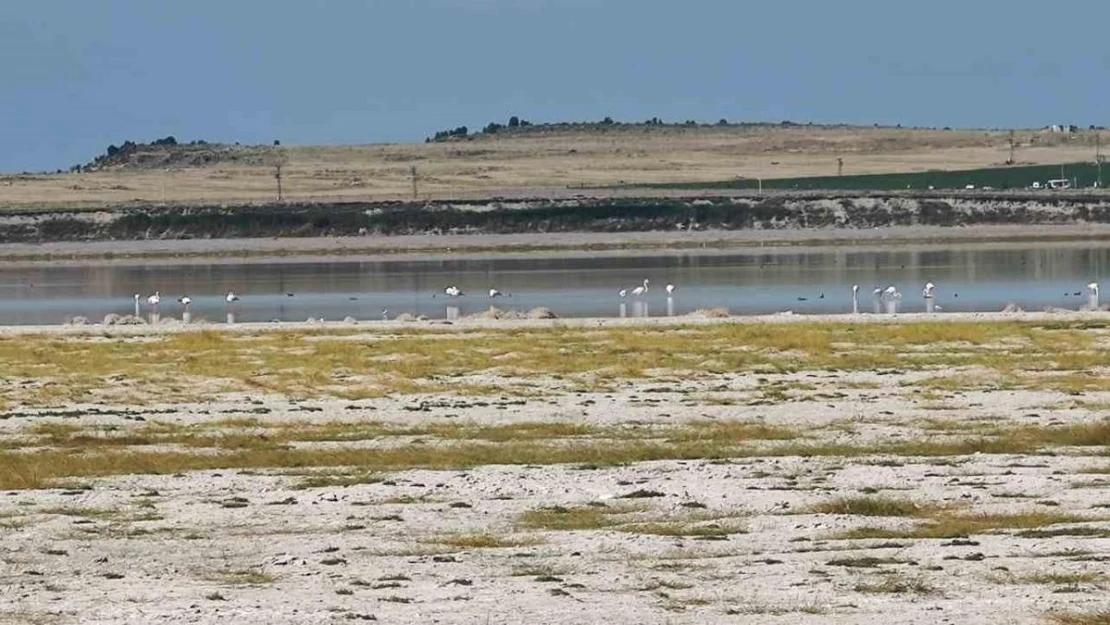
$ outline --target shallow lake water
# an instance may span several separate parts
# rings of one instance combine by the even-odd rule
[[[937,285],[935,303],[942,311],[997,311],[1011,303],[1030,311],[1051,307],[1077,309],[1090,303],[1085,285],[1102,277],[1110,260],[1110,242],[1084,244],[987,244],[975,245],[747,250],[733,252],[654,252],[561,256],[463,257],[438,260],[309,261],[174,263],[165,262],[45,264],[10,264],[0,268],[0,324],[55,324],[80,315],[99,322],[107,313],[133,314],[135,293],[140,293],[143,317],[153,312],[145,298],[160,290],[159,315],[181,317],[180,295],[192,297],[191,319],[223,322],[230,311],[237,321],[302,321],[308,318],[373,320],[405,313],[441,318],[478,313],[492,306],[522,311],[545,306],[561,317],[590,317],[682,315],[698,309],[724,307],[734,314],[852,312],[852,285],[859,285],[858,308],[863,314],[886,309],[891,304],[874,302],[871,291],[894,285],[902,296],[894,304],[899,312],[925,311],[922,287],[929,280]],[[242,298],[230,308],[223,299],[229,289]],[[630,292],[648,278],[649,290],[638,298]],[[451,299],[442,289],[455,285],[465,294]],[[505,296],[490,300],[488,289],[497,288]],[[678,287],[668,298],[666,284]],[[630,293],[623,299],[617,293],[623,288]]]

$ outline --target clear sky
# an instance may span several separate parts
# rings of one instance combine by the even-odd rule
[[[773,0],[187,0],[4,0],[0,5],[0,171],[46,170],[88,161],[112,143],[147,141],[171,134],[182,140],[299,144],[419,141],[438,129],[463,125],[475,128],[516,115],[535,121],[586,120],[609,116],[624,121],[648,119],[843,122],[965,127],[1038,127],[1053,123],[1110,125],[1110,2],[1067,0],[1051,3],[1022,0]]]

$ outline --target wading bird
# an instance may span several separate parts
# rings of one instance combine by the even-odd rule
[[[503,294],[498,290],[490,287],[489,292],[489,298],[492,298],[501,297]]]
[[[665,288],[666,291],[668,295],[670,295],[678,288],[673,284],[667,284]]]
[[[464,293],[457,287],[453,285],[445,287],[444,292],[447,296],[454,298],[464,295]]]
[[[627,289],[621,289],[618,293],[618,294],[621,298],[625,298],[627,295]]]
[[[140,303],[141,294],[135,292],[134,297],[134,316],[137,317],[141,316]]]
[[[228,291],[225,296],[225,301],[227,304],[231,304],[236,301],[240,300],[239,296],[232,291]]]
[[[922,296],[926,298],[930,298],[935,297],[935,293],[936,287],[932,282],[927,282],[924,287],[922,292]]]
[[[633,296],[641,296],[649,290],[649,280],[644,278],[643,285],[635,287],[632,291]]]
[[[159,291],[154,292],[156,293],[147,298],[148,303],[151,305],[153,314],[158,314],[158,308],[161,300]]]

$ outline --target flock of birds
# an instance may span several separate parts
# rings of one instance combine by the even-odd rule
[[[644,296],[650,289],[650,280],[645,278],[641,284],[631,289],[623,288],[618,291],[618,295],[622,298],[626,298],[630,294],[635,297]],[[460,288],[454,285],[449,285],[443,291],[445,295],[452,298],[456,298],[466,295]],[[491,299],[504,296],[504,293],[494,288],[490,288],[487,295]],[[664,289],[669,296],[677,290],[677,286],[673,284],[667,284]],[[507,294],[511,297],[511,293]]]
[[[147,302],[151,307],[153,313],[158,315],[161,302],[160,290],[146,298]],[[182,307],[185,313],[189,313],[191,305],[193,301],[191,297],[185,295],[176,300]],[[227,291],[225,295],[225,301],[229,307],[241,298],[232,291]],[[137,293],[134,296],[134,313],[136,317],[141,316],[141,305],[140,307],[141,294]]]
[[[876,306],[883,303],[890,305],[895,304],[902,299],[902,294],[893,284],[884,288],[879,285],[872,290],[872,297]],[[922,297],[927,301],[926,312],[942,311],[940,306],[935,305],[937,286],[930,281],[923,286]],[[642,283],[631,289],[622,288],[616,293],[623,299],[630,295],[634,297],[643,297],[650,289],[650,280],[645,278]],[[1090,300],[1089,307],[1098,309],[1099,284],[1091,281],[1086,287]],[[145,298],[154,314],[158,315],[161,302],[160,290]],[[453,284],[443,288],[443,293],[450,298],[455,299],[466,295],[461,289]],[[852,285],[852,313],[859,313],[859,285]],[[223,298],[230,312],[234,303],[241,299],[238,295],[229,290]],[[176,300],[188,315],[193,300],[187,295]],[[141,294],[135,293],[134,298],[135,316],[141,316]],[[491,299],[505,297],[506,294],[495,288],[490,288],[487,295]],[[669,298],[677,289],[676,285],[668,283],[664,289]],[[388,311],[383,308],[382,315],[383,319],[388,319]],[[1079,296],[1082,292],[1076,292],[1071,295]],[[807,298],[799,297],[800,302]],[[508,293],[507,297],[512,297],[512,293]],[[294,293],[286,293],[288,297]],[[953,294],[957,299],[959,294]],[[824,299],[823,292],[820,299]]]

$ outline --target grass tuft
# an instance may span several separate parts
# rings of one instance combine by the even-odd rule
[[[880,496],[860,496],[858,497],[843,497],[810,506],[803,509],[803,513],[820,514],[830,514],[887,517],[928,517],[934,515],[944,507],[931,504],[922,504],[911,500]]]
[[[861,582],[854,586],[853,590],[860,593],[871,594],[913,594],[926,596],[938,594],[938,590],[921,577],[907,577],[900,575],[893,574],[884,576],[873,581]]]

